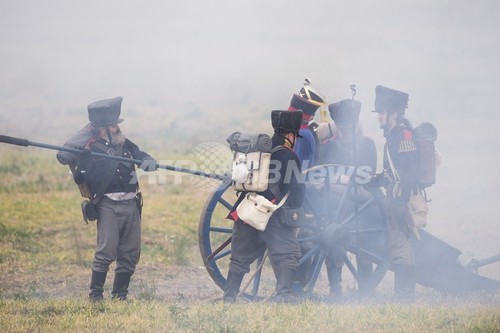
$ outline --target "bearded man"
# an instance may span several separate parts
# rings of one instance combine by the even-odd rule
[[[148,154],[140,150],[138,146],[126,138],[118,125],[124,120],[120,119],[122,96],[95,102],[88,106],[88,112],[92,136],[79,157],[73,173],[74,181],[78,184],[86,184],[91,197],[91,203],[97,214],[97,243],[92,268],[89,299],[94,302],[103,300],[104,285],[109,267],[112,262],[116,261],[115,275],[112,292],[112,298],[122,300],[127,300],[129,283],[140,257],[141,237],[141,209],[142,203],[134,164],[101,157],[93,157],[91,152],[144,161],[141,167],[147,171],[154,171],[157,165],[155,160]]]

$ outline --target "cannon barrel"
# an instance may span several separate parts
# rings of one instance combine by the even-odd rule
[[[500,288],[500,281],[485,277],[473,272],[474,268],[472,264],[465,266],[461,265],[458,259],[461,251],[433,235],[423,229],[419,229],[421,239],[412,238],[413,248],[415,255],[416,274],[417,282],[422,285],[434,288],[438,290],[455,294],[463,294],[480,291],[497,292]],[[483,266],[500,260],[500,255],[498,255],[478,262],[475,267]]]
[[[477,270],[480,267],[494,263],[500,261],[500,254],[481,260],[475,259],[473,259],[467,266],[467,267],[473,270]]]
[[[61,146],[52,145],[43,143],[35,142],[26,139],[8,136],[4,135],[0,135],[0,143],[5,143],[20,146],[26,147],[31,146],[48,149],[60,151],[64,151],[72,153],[80,153],[83,151],[78,149]],[[200,176],[215,179],[221,180],[223,181],[227,179],[227,175],[222,175],[193,170],[185,168],[162,164],[156,163],[157,168],[158,168]],[[92,156],[97,156],[129,163],[131,162],[137,165],[141,165],[143,162],[142,160],[132,159],[127,158],[118,156],[114,156],[95,152],[91,152]]]

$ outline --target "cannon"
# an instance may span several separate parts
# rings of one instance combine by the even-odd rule
[[[307,273],[307,282],[302,290],[307,294],[312,294],[324,262],[332,243],[341,243],[348,255],[344,256],[345,266],[357,282],[358,290],[364,293],[368,293],[377,287],[391,268],[387,240],[386,223],[383,208],[384,193],[378,188],[366,189],[352,182],[346,185],[326,186],[321,190],[309,192],[304,203],[306,215],[311,216],[304,228],[309,232],[299,234],[300,245],[310,243],[299,262],[299,266],[305,266]],[[411,239],[414,251],[418,284],[446,293],[460,295],[478,292],[497,292],[500,288],[500,281],[479,275],[477,269],[482,266],[500,261],[500,255],[481,260],[474,260],[469,264],[464,266],[459,261],[461,251],[419,227],[419,236],[412,235]],[[225,218],[236,198],[232,188],[227,183],[209,195],[200,217],[198,237],[201,256],[209,275],[220,288],[224,290],[231,247],[232,222]],[[251,287],[244,296],[253,299],[259,297],[260,280],[262,275],[263,254],[257,261],[255,274]]]
[[[312,188],[317,188],[306,197],[304,207],[309,218],[303,229],[307,231],[299,235],[299,242],[305,250],[299,262],[300,268],[305,268],[307,280],[303,288],[305,293],[312,293],[326,257],[331,250],[332,244],[340,244],[345,251],[344,260],[345,265],[356,281],[360,292],[370,292],[377,287],[391,268],[388,250],[385,218],[383,208],[384,193],[378,188],[364,188],[352,182],[345,185],[330,186],[330,182],[325,178],[325,186],[318,190],[318,184],[307,184]],[[500,281],[479,275],[477,271],[480,267],[500,261],[500,254],[481,260],[473,260],[467,265],[461,265],[458,259],[462,251],[420,228],[418,238],[411,237],[416,261],[417,283],[444,292],[454,294],[467,294],[477,292],[497,292],[500,288]],[[221,175],[165,165],[156,164],[160,168],[220,180],[220,186],[209,195],[200,216],[198,230],[199,249],[204,264],[210,277],[222,290],[225,286],[231,248],[232,221],[225,219],[236,199],[228,174]],[[79,154],[80,149],[45,144],[8,136],[0,135],[0,143],[6,143],[25,147],[30,146]],[[258,297],[262,273],[265,248],[258,259],[251,289],[244,295],[253,299]],[[140,165],[142,161],[107,155],[92,153],[101,157],[126,161]]]

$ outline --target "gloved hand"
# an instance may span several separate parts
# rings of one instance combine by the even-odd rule
[[[316,130],[316,133],[319,140],[321,142],[329,139],[332,138],[337,131],[335,124],[332,120],[330,123],[323,123],[319,124]]]
[[[157,161],[150,157],[147,157],[143,159],[141,165],[139,166],[142,170],[150,172],[158,170],[157,169]]]
[[[367,186],[372,187],[387,187],[391,182],[389,178],[387,176],[385,172],[381,172],[383,173],[380,173],[373,175],[370,181],[367,185]]]

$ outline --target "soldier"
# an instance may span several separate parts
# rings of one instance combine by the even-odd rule
[[[417,148],[413,136],[412,127],[408,120],[404,118],[405,111],[407,107],[409,97],[407,93],[378,85],[376,89],[375,108],[374,112],[378,112],[378,121],[386,139],[383,164],[389,181],[385,184],[385,177],[376,177],[373,181],[386,186],[386,199],[385,206],[392,268],[395,274],[394,292],[396,300],[407,301],[413,301],[415,294],[415,280],[414,257],[409,237],[411,233],[408,221],[408,213],[407,204],[412,192],[418,190],[418,157]]]
[[[299,133],[301,137],[297,142],[294,149],[304,169],[311,167],[315,161],[318,142],[314,130],[315,125],[311,123],[313,120],[316,112],[320,106],[326,105],[325,98],[322,94],[310,86],[310,80],[306,79],[303,86],[299,92],[294,94],[290,102],[289,111],[302,110],[302,121]]]
[[[92,157],[91,152],[136,159],[145,161],[140,167],[153,172],[156,168],[156,161],[148,154],[140,150],[138,146],[126,138],[118,125],[122,121],[120,117],[122,96],[95,102],[88,106],[88,112],[92,136],[85,148],[78,158],[77,164],[74,170],[74,181],[78,184],[86,184],[91,196],[91,204],[97,214],[97,245],[93,262],[89,299],[94,302],[103,300],[104,286],[109,266],[112,262],[116,261],[116,266],[112,294],[113,299],[126,300],[130,281],[139,260],[141,241],[141,208],[142,204],[134,164],[100,157]]]
[[[327,164],[343,165],[347,168],[351,166],[364,167],[366,171],[370,170],[373,174],[376,169],[377,161],[377,155],[375,143],[371,138],[363,136],[358,125],[361,103],[351,99],[345,99],[329,105],[329,111],[333,122],[320,124],[317,130],[318,137],[320,144],[318,151],[318,165]],[[341,244],[333,244],[325,260],[330,287],[330,296],[334,301],[342,300],[341,275],[345,254],[345,250]],[[327,209],[331,213],[337,210],[342,196],[346,189],[345,184],[349,183],[349,176],[345,175],[338,179],[340,184],[332,184],[327,192],[328,194],[327,201],[328,207],[323,207],[322,211]],[[357,262],[361,289],[363,285],[362,277],[371,272],[371,264],[363,261],[362,256],[358,255]],[[369,224],[372,219],[374,212],[370,210],[361,214],[358,218],[360,224]],[[352,205],[340,213],[338,219],[343,219],[353,212]],[[360,186],[357,193],[359,197],[369,197],[368,193]],[[354,128],[356,128],[356,155],[354,158],[353,140]],[[329,216],[329,221],[333,220],[334,216]]]
[[[224,302],[233,302],[239,293],[240,288],[244,275],[249,272],[251,263],[262,253],[258,243],[262,240],[267,247],[271,263],[277,280],[275,302],[295,303],[301,300],[292,293],[292,279],[298,265],[300,251],[296,234],[296,228],[284,224],[283,207],[276,210],[271,217],[264,231],[260,231],[240,220],[235,209],[247,193],[243,191],[227,217],[234,221],[230,262],[224,294]],[[300,171],[300,163],[293,149],[298,135],[302,117],[302,111],[272,111],[271,115],[274,132],[272,139],[273,150],[271,157],[271,166],[275,166],[277,170],[273,170],[273,175],[277,175],[273,182],[265,192],[258,193],[277,203],[283,198],[285,194],[290,193],[284,206],[294,208],[301,207],[304,194],[304,187]],[[287,172],[288,168],[297,172]]]
[[[350,99],[345,99],[336,103],[330,104],[328,108],[331,117],[333,121],[329,123],[324,123],[320,124],[317,130],[318,137],[320,143],[316,165],[330,163],[347,165],[368,166],[374,172],[377,164],[377,154],[374,140],[362,134],[358,123],[361,106],[361,102]],[[356,162],[353,164],[353,129],[356,125]]]
[[[297,142],[294,149],[302,166],[302,170],[307,169],[314,165],[317,155],[317,151],[319,143],[316,134],[314,130],[317,125],[313,121],[316,112],[320,106],[326,105],[326,99],[322,94],[310,86],[311,81],[306,78],[302,87],[298,93],[292,95],[288,111],[302,110],[302,119],[299,133],[301,137]],[[308,273],[310,269],[311,260],[306,260],[299,268],[294,279],[294,290],[300,293],[308,279]],[[305,255],[312,247],[312,242],[301,243],[301,253]],[[300,227],[298,237],[300,238],[310,236],[310,230]],[[306,195],[310,196],[311,192]]]

